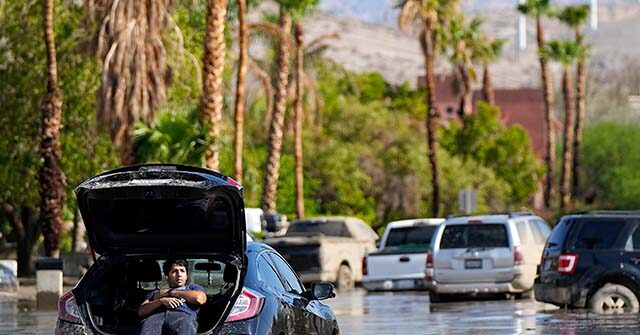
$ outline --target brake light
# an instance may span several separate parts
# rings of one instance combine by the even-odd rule
[[[238,182],[233,179],[229,177],[226,177],[226,181],[233,186],[239,189],[243,188],[242,187]]]
[[[367,262],[367,258],[366,256],[362,258],[362,275],[368,275]]]
[[[81,319],[80,312],[79,308],[71,291],[69,291],[59,298],[58,303],[58,315],[60,319],[69,322],[79,324],[83,323]]]
[[[522,265],[523,261],[523,256],[521,250],[519,246],[516,246],[514,249],[514,265]]]
[[[432,249],[428,249],[427,253],[426,264],[426,268],[432,268],[434,267],[433,262],[433,251]]]
[[[244,288],[241,294],[237,299],[234,304],[231,311],[227,317],[226,322],[231,322],[245,320],[254,317],[259,314],[263,305],[265,298],[261,295],[246,288]]]
[[[572,274],[575,270],[577,264],[578,256],[577,254],[561,254],[558,258],[558,272],[564,274]]]
[[[481,224],[484,222],[481,220],[470,220],[469,219],[468,224]]]

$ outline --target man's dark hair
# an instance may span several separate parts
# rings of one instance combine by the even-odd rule
[[[169,273],[170,272],[173,265],[177,265],[182,266],[186,269],[188,275],[189,264],[186,260],[182,259],[169,259],[164,262],[163,267],[163,271],[166,277]]]

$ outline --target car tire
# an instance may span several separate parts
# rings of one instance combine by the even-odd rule
[[[339,290],[346,290],[354,288],[354,282],[352,272],[350,267],[346,264],[342,264],[339,268],[336,283],[336,288]]]
[[[591,310],[595,313],[604,314],[627,313],[638,313],[640,309],[640,304],[636,295],[628,288],[622,285],[614,284],[607,284],[602,287],[591,297],[589,305]]]

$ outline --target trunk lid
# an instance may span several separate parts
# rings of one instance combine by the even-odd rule
[[[512,243],[508,236],[508,225],[500,223],[490,224],[475,224],[449,225],[445,227],[439,246],[434,254],[435,279],[439,282],[446,283],[499,282],[513,280],[514,255]]]
[[[91,247],[100,255],[126,255],[166,253],[171,254],[226,254],[238,257],[243,255],[246,244],[246,231],[242,187],[232,179],[210,170],[189,166],[166,164],[148,164],[118,168],[93,177],[80,184],[75,190],[79,208],[86,226]]]

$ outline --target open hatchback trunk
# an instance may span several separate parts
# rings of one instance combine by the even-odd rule
[[[135,334],[140,320],[136,311],[150,291],[168,287],[160,266],[167,259],[185,259],[189,261],[188,282],[204,286],[207,292],[207,301],[198,314],[198,333],[209,332],[224,320],[241,289],[245,271],[244,256],[246,233],[242,189],[235,181],[212,171],[194,167],[162,164],[131,166],[106,172],[82,183],[76,190],[79,208],[85,223],[91,247],[100,257],[74,289],[73,293],[85,323],[96,334]]]

